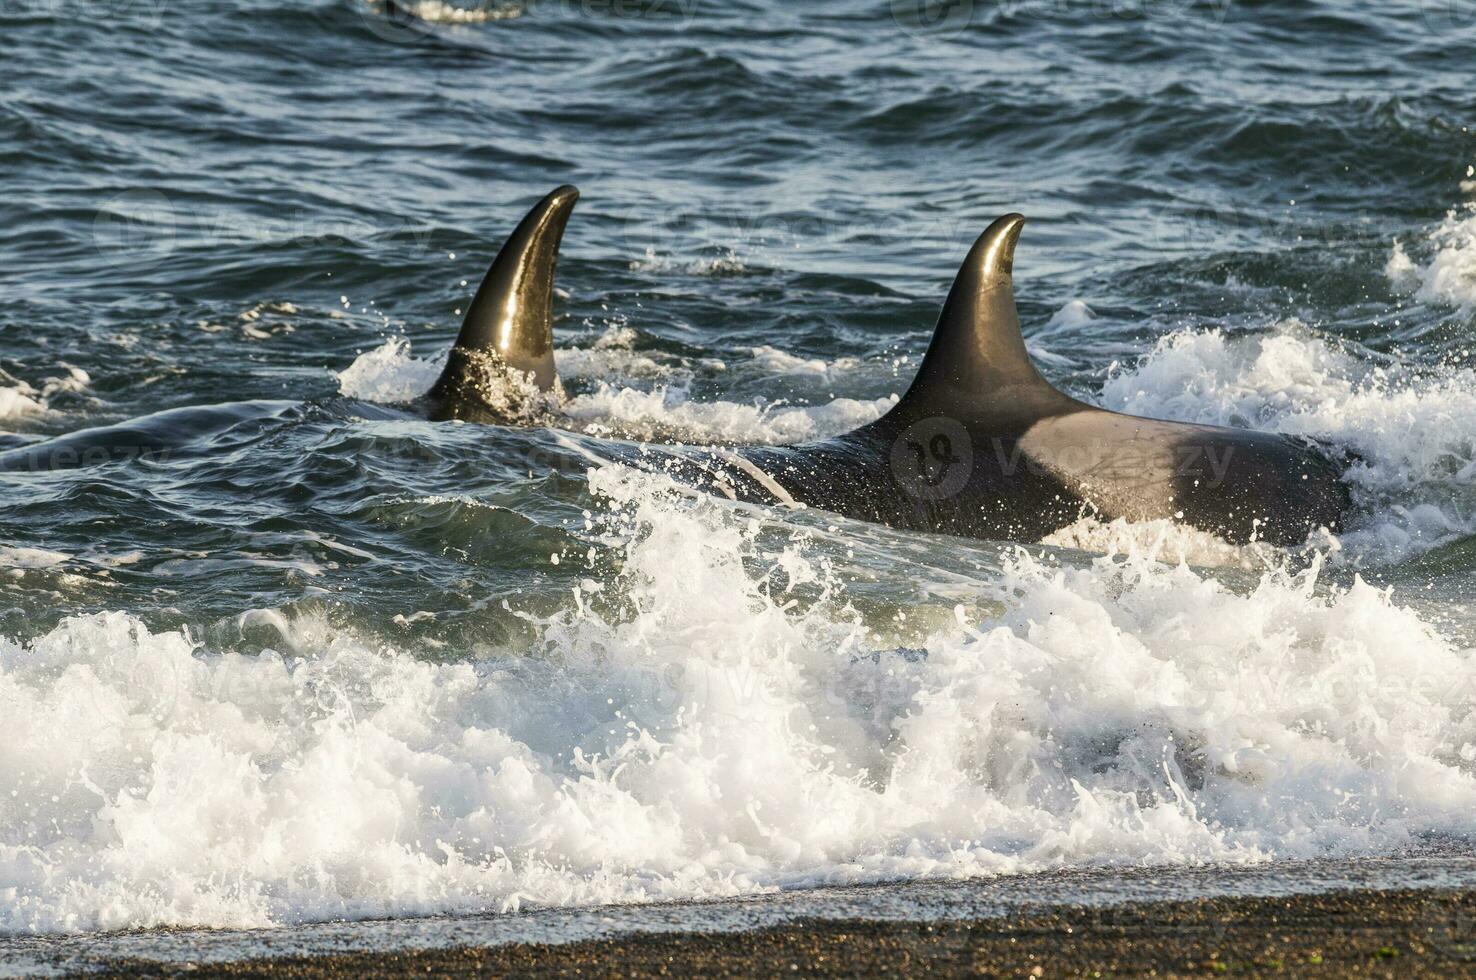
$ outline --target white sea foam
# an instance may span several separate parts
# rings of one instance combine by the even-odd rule
[[[975,599],[1004,611],[980,622],[961,605],[952,624],[908,639],[909,654],[877,648],[820,559],[789,536],[770,544],[750,516],[707,498],[676,495],[661,478],[612,467],[591,474],[617,516],[599,530],[625,542],[616,575],[587,581],[554,616],[535,619],[537,646],[475,663],[426,662],[311,619],[270,618],[292,656],[208,652],[180,632],[153,633],[126,613],[76,616],[26,645],[0,641],[0,694],[10,733],[1,745],[0,846],[0,930],[67,931],[166,925],[263,926],[317,919],[719,896],[812,884],[983,875],[1094,865],[1193,864],[1388,852],[1426,834],[1476,834],[1476,676],[1471,658],[1387,594],[1360,582],[1345,591],[1317,586],[1316,573],[1269,573],[1248,593],[1140,555],[1062,569],[1022,552],[970,586]],[[623,614],[594,612],[591,595],[616,589]],[[813,601],[793,609],[796,588]]]
[[[20,418],[45,412],[45,405],[36,397],[37,393],[29,385],[21,384],[0,388],[0,421]]]
[[[411,401],[427,393],[438,378],[446,363],[446,353],[430,358],[418,358],[412,355],[410,342],[402,337],[392,337],[379,346],[359,355],[347,369],[337,373],[341,393],[347,397],[388,404],[398,404]]]
[[[588,348],[572,347],[558,349],[556,356],[557,367],[561,377],[568,380],[587,378],[611,383],[620,380],[641,380],[690,376],[690,369],[677,358],[653,352],[642,352],[633,350],[638,336],[634,329],[626,325],[610,325]]]
[[[1420,300],[1464,307],[1476,304],[1476,202],[1468,202],[1449,211],[1441,223],[1430,231],[1424,241],[1413,244],[1420,261],[1409,255],[1405,245],[1395,241],[1384,272],[1395,289],[1411,293]]]
[[[700,258],[688,261],[678,261],[657,252],[655,248],[648,246],[642,258],[630,261],[629,266],[632,271],[643,272],[680,272],[696,277],[717,278],[744,274],[749,266],[732,250],[721,256]]]
[[[628,350],[629,336],[619,333],[602,338],[589,349],[561,349],[555,353],[560,370],[572,377],[614,378],[616,383],[601,383],[595,391],[567,398],[553,409],[571,424],[592,433],[635,439],[653,439],[705,443],[790,443],[839,434],[876,419],[895,403],[894,396],[868,400],[838,398],[816,406],[794,406],[771,403],[701,402],[691,400],[684,380],[692,377],[691,365],[666,363]],[[415,358],[406,340],[396,337],[365,353],[337,375],[343,395],[384,403],[404,403],[427,392],[445,365],[444,357],[432,359]],[[854,359],[843,359],[833,365],[803,360],[766,347],[755,351],[756,370],[765,373],[778,369],[827,372],[854,366]],[[654,377],[678,379],[646,389],[621,384]]]
[[[69,365],[62,365],[66,374],[46,379],[37,387],[0,369],[0,422],[23,419],[46,414],[50,409],[50,401],[56,394],[81,392],[91,384],[91,378],[85,370]]]
[[[827,383],[833,382],[838,376],[859,366],[862,361],[854,357],[843,357],[832,360],[802,357],[767,345],[751,348],[753,368],[762,373],[779,376],[792,376],[817,379]]]
[[[1344,558],[1358,562],[1390,563],[1476,531],[1476,372],[1453,369],[1433,377],[1352,354],[1291,318],[1262,333],[1232,337],[1218,330],[1180,330],[1163,338],[1138,363],[1113,369],[1100,394],[1104,406],[1137,415],[1264,429],[1328,440],[1360,454],[1347,475],[1362,509],[1341,541]],[[879,418],[895,404],[895,396],[866,400],[840,397],[815,406],[692,400],[689,394],[690,364],[647,359],[630,349],[631,335],[614,329],[586,350],[558,351],[559,363],[573,362],[580,374],[614,380],[565,400],[557,409],[569,424],[596,435],[694,443],[793,443],[840,434]],[[405,340],[394,338],[362,356],[339,376],[344,394],[380,401],[406,401],[429,390],[444,361],[414,358]],[[732,366],[733,372],[783,373],[829,380],[860,362],[806,359],[771,348],[757,348],[753,360]],[[1208,564],[1262,564],[1260,555],[1240,552],[1171,533],[1163,556]],[[1088,523],[1061,531],[1047,543],[1109,551],[1124,534],[1121,528]],[[1129,530],[1145,548],[1159,537],[1153,526]]]
[[[689,443],[746,443],[787,444],[838,435],[879,418],[897,402],[894,396],[868,400],[838,398],[817,406],[791,406],[772,404],[746,404],[724,401],[692,401],[684,388],[661,386],[649,391],[605,385],[594,392],[569,398],[559,410],[566,418],[592,434],[640,440],[679,441]]]
[[[1347,475],[1363,512],[1342,540],[1349,558],[1361,561],[1392,562],[1476,531],[1476,374],[1467,369],[1417,375],[1396,365],[1378,365],[1344,352],[1293,319],[1266,333],[1231,339],[1218,330],[1184,330],[1165,337],[1137,366],[1114,373],[1103,388],[1104,404],[1134,414],[1182,420],[1246,426],[1320,438],[1354,449],[1360,456]]]
[[[48,549],[21,547],[8,547],[0,546],[0,568],[4,568],[16,570],[49,568],[65,562],[71,557],[67,554]]]
[[[456,24],[474,24],[515,18],[523,15],[526,4],[521,2],[464,4],[449,3],[445,0],[400,0],[400,4],[418,19],[431,23]]]

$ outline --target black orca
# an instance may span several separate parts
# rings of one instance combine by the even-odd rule
[[[560,390],[553,354],[552,306],[557,260],[562,237],[580,193],[568,184],[549,193],[528,213],[505,242],[471,302],[442,374],[425,399],[431,419],[507,423],[529,417],[538,407],[537,391],[556,399]]]
[[[1059,391],[1039,373],[1026,351],[1013,294],[1013,256],[1025,219],[1012,213],[997,220],[976,240],[952,286],[916,378],[898,404],[881,419],[838,437],[805,445],[626,454],[718,495],[772,504],[813,507],[893,527],[987,539],[1035,541],[1086,516],[1137,521],[1168,518],[1240,543],[1256,540],[1292,547],[1320,528],[1338,531],[1351,500],[1335,454],[1309,441],[1277,434],[1143,418],[1100,409]],[[553,353],[552,302],[559,245],[579,192],[564,185],[537,203],[504,244],[471,303],[443,373],[418,407],[428,418],[502,424],[546,424],[561,394]],[[0,470],[33,469],[59,441],[69,450],[138,435],[135,422],[0,453]],[[228,421],[242,421],[241,410],[220,406]],[[142,434],[170,422],[164,412]],[[279,410],[258,406],[246,415]]]
[[[519,424],[546,418],[546,403],[558,397],[559,385],[553,362],[552,291],[560,240],[579,193],[566,185],[545,196],[515,229],[497,255],[471,303],[446,366],[435,386],[413,409],[434,420],[458,419],[488,423]],[[240,432],[252,430],[260,420],[280,418],[300,402],[252,401],[176,407],[113,425],[92,427],[50,439],[0,451],[0,473],[43,472],[141,460],[157,462],[228,447]],[[384,416],[382,408],[361,404],[352,409],[361,416]]]
[[[1135,521],[1170,519],[1241,544],[1256,539],[1283,546],[1299,545],[1320,528],[1337,531],[1352,502],[1336,453],[1308,440],[1273,433],[1144,418],[1104,410],[1060,392],[1039,373],[1026,350],[1013,294],[1013,257],[1025,218],[1011,213],[995,221],[977,240],[954,281],[916,378],[898,404],[878,421],[836,438],[803,447],[745,449],[740,456],[797,502],[896,527],[992,539],[1037,540],[1086,516]]]
[[[791,447],[751,447],[644,456],[679,478],[736,499],[812,507],[898,528],[991,539],[1037,540],[1084,517],[1137,520],[1170,519],[1239,543],[1259,540],[1285,546],[1300,544],[1320,528],[1337,531],[1351,503],[1341,464],[1330,451],[1308,440],[1278,434],[1136,417],[1101,409],[1063,393],[1043,378],[1026,351],[1013,293],[1013,257],[1025,218],[1014,213],[998,219],[976,240],[953,284],[916,378],[898,404],[879,420],[835,438]],[[443,376],[430,394],[431,417],[509,423],[527,416],[519,398],[509,400],[507,376],[522,376],[523,391],[559,396],[553,357],[551,301],[558,244],[578,193],[564,186],[540,201],[505,245],[470,309]]]

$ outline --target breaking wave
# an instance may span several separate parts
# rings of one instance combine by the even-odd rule
[[[209,650],[185,632],[153,632],[125,612],[73,617],[28,643],[0,642],[0,695],[12,733],[0,750],[0,782],[25,790],[0,800],[0,929],[18,933],[176,925],[265,926],[324,919],[726,896],[806,885],[997,874],[1098,865],[1191,864],[1385,852],[1476,829],[1476,670],[1465,652],[1382,589],[1323,585],[1317,563],[1302,572],[1269,571],[1240,592],[1189,569],[1130,554],[1067,568],[1016,550],[937,626],[904,627],[900,649],[853,607],[821,547],[791,535],[772,536],[741,509],[678,493],[662,478],[607,466],[590,476],[607,509],[587,529],[616,544],[555,614],[535,617],[536,645],[477,662],[437,663],[309,617],[276,617],[292,652]]]

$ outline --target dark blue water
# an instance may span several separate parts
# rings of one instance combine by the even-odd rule
[[[270,401],[162,456],[0,479],[0,699],[20,740],[0,754],[0,930],[259,924],[318,918],[724,894],[805,883],[1001,873],[1080,864],[1213,862],[1389,852],[1432,835],[1469,835],[1476,789],[1470,596],[1476,583],[1476,224],[1471,66],[1476,63],[1476,8],[1460,0],[1365,3],[1156,0],[1000,2],[409,2],[411,15],[360,1],[9,0],[0,6],[0,449],[181,406]],[[1360,452],[1349,531],[1289,557],[1164,528],[1075,528],[1022,556],[1010,545],[908,537],[820,515],[720,507],[591,460],[605,439],[735,443],[800,441],[867,422],[908,384],[956,265],[982,227],[1012,209],[1029,216],[1015,268],[1026,339],[1048,377],[1077,396],[1143,414],[1315,434]],[[559,264],[558,360],[571,396],[558,426],[522,430],[421,422],[392,407],[426,388],[487,263],[527,206],[561,182],[583,191]]]

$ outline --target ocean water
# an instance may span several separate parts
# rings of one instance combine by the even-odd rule
[[[0,449],[181,406],[253,402],[236,423],[157,454],[0,482],[0,936],[176,926],[235,928],[744,896],[823,885],[937,882],[1110,868],[1219,868],[1469,854],[1476,843],[1476,156],[1470,97],[1476,9],[1460,1],[1044,0],[932,4],[898,0],[406,3],[416,17],[359,0],[11,0],[0,8]],[[1182,527],[1080,523],[1037,543],[967,542],[713,500],[607,460],[614,442],[787,443],[842,432],[882,414],[910,381],[957,263],[982,227],[1010,209],[1029,216],[1015,271],[1028,344],[1050,379],[1077,396],[1134,413],[1316,435],[1356,450],[1350,526],[1293,551],[1231,546]],[[584,191],[561,258],[557,361],[570,393],[553,427],[518,429],[423,422],[400,406],[429,386],[485,265],[527,206],[564,181]]]

